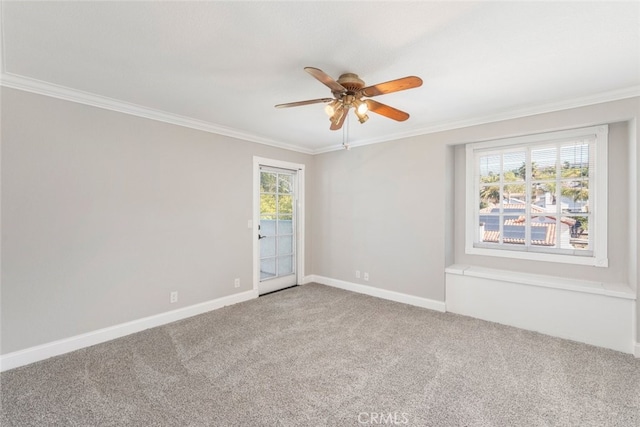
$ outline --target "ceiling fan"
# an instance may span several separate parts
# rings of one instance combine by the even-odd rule
[[[409,118],[409,114],[371,99],[363,99],[363,97],[371,97],[418,87],[423,83],[419,77],[410,76],[366,87],[364,82],[357,74],[349,73],[342,74],[337,81],[321,70],[313,67],[305,67],[304,70],[331,89],[334,98],[322,98],[303,101],[280,104],[275,105],[276,108],[285,108],[326,102],[325,111],[329,116],[331,122],[330,129],[337,130],[341,128],[347,116],[349,109],[353,107],[356,115],[362,124],[368,120],[367,112],[370,111],[397,121],[404,121]]]

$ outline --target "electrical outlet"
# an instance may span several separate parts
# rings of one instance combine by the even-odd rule
[[[176,291],[172,291],[170,294],[170,303],[176,303],[178,300],[178,292]]]
[[[240,279],[238,278],[237,277],[234,281],[234,287],[236,288],[240,287]]]
[[[365,281],[368,281],[369,279],[369,273],[367,272],[365,272],[363,277]]]
[[[360,270],[356,270],[355,273],[355,277],[359,279],[361,277],[361,273]]]

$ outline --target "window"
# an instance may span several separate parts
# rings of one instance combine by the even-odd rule
[[[607,266],[607,172],[606,168],[608,125],[469,144],[466,151],[467,177],[466,252],[470,254],[486,255],[600,266]]]

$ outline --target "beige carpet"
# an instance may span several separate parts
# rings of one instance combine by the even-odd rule
[[[640,426],[640,361],[633,356],[456,315],[439,313],[311,283],[270,295],[3,373],[0,377],[2,409],[0,421],[2,426],[347,426],[374,425],[441,426]]]

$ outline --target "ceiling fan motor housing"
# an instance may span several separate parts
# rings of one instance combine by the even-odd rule
[[[345,73],[340,76],[337,82],[345,88],[348,92],[352,92],[354,93],[358,91],[363,88],[365,84],[363,80],[359,78],[357,74],[351,73]]]

